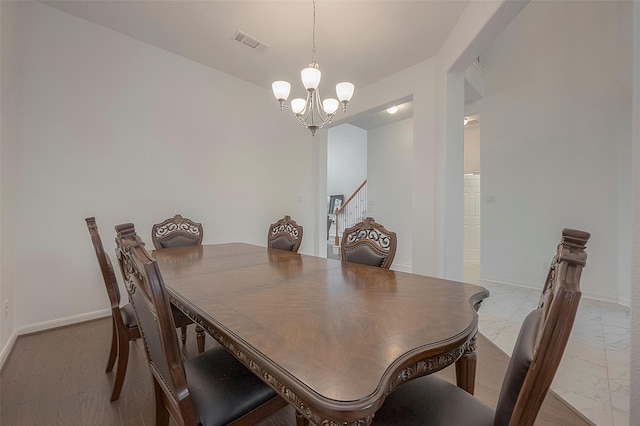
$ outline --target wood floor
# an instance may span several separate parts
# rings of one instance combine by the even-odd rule
[[[151,382],[141,340],[132,344],[128,369],[120,400],[109,403],[115,373],[104,373],[110,342],[110,319],[105,318],[26,336],[19,337],[0,375],[0,424],[4,426],[89,425],[139,426],[152,424],[153,403]],[[509,359],[488,340],[480,336],[478,342],[478,368],[475,395],[489,405],[495,407],[501,382]],[[592,425],[583,416],[577,413],[551,392],[547,397],[535,425]],[[262,422],[260,426],[295,426],[294,408],[286,407]],[[197,353],[194,327],[189,327],[189,336],[185,351],[188,356]],[[450,380],[454,380],[454,372],[452,368],[439,373]],[[207,346],[213,345],[212,339],[207,338]]]

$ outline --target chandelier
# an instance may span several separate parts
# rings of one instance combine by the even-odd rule
[[[273,92],[280,105],[281,112],[285,107],[291,110],[298,122],[310,130],[312,134],[330,122],[341,105],[343,112],[346,112],[346,105],[350,101],[354,91],[354,84],[347,82],[342,82],[336,85],[336,94],[338,99],[330,98],[321,101],[318,87],[321,79],[321,73],[316,62],[315,41],[315,14],[316,4],[313,0],[312,53],[312,61],[310,65],[301,71],[301,77],[303,84],[307,91],[306,99],[298,98],[292,99],[290,108],[285,103],[290,94],[291,84],[286,81],[275,81],[272,85]]]

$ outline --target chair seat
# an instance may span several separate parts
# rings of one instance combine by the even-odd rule
[[[133,306],[129,303],[128,303],[120,308],[124,325],[129,329],[137,328],[138,324]]]
[[[232,356],[222,347],[217,347],[185,361],[184,366],[188,385],[199,424],[208,426],[215,425],[225,425],[248,413],[273,398],[277,394],[273,390]]]
[[[398,425],[407,426],[429,425],[436,426],[492,426],[494,421],[494,410],[460,388],[434,375],[430,375],[413,380],[401,385],[387,397],[381,409],[376,412],[372,424],[376,426]]]

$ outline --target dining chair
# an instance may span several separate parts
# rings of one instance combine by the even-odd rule
[[[372,266],[376,266],[389,269],[393,261],[395,255],[397,243],[396,233],[388,230],[382,225],[378,223],[371,217],[367,217],[362,221],[349,228],[344,231],[341,244],[341,258],[343,262],[357,263]]]
[[[230,423],[239,424],[253,424],[287,404],[270,387],[235,358],[221,345],[186,360],[181,359],[176,336],[172,331],[175,326],[170,310],[170,305],[166,288],[156,261],[148,254],[141,239],[136,233],[133,224],[116,225],[116,241],[119,258],[123,259],[127,273],[126,286],[140,326],[149,365],[152,374],[155,400],[155,423],[159,426],[168,425],[172,417],[178,425],[226,425]]]
[[[268,233],[268,248],[274,249],[278,249],[287,251],[298,252],[302,240],[303,232],[303,227],[297,224],[289,215],[285,215],[283,218],[270,225]]]
[[[506,426],[528,426],[533,425],[560,363],[572,329],[581,296],[580,284],[581,274],[587,258],[585,247],[590,235],[586,232],[565,228],[550,273],[547,278],[538,308],[529,313],[522,325],[501,388],[496,408],[492,409],[464,390],[437,376],[431,375],[401,384],[388,395],[382,406],[375,414],[372,425],[421,425],[427,423],[431,425]]]
[[[125,378],[128,362],[130,342],[141,337],[138,326],[132,306],[128,303],[121,306],[121,297],[117,281],[110,258],[104,250],[95,217],[87,217],[85,219],[107,292],[111,306],[112,326],[112,338],[110,351],[106,369],[106,373],[112,371],[117,358],[118,362],[113,390],[111,396],[111,402],[119,398]],[[176,308],[172,309],[176,326],[183,330],[183,345],[186,341],[186,326],[193,322]]]
[[[201,223],[195,222],[188,218],[186,218],[179,214],[174,215],[174,216],[152,226],[152,240],[153,244],[156,249],[170,248],[182,246],[201,245],[203,240],[203,227]],[[205,334],[204,330],[201,326],[196,324],[196,337],[199,354],[204,351],[205,341]]]
[[[203,228],[201,223],[197,223],[178,214],[173,217],[167,219],[160,223],[154,224],[152,228],[152,241],[155,248],[158,249],[192,245],[201,245],[203,240]]]

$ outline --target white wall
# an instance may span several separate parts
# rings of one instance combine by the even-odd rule
[[[18,143],[16,108],[16,89],[19,83],[19,76],[15,68],[16,62],[5,58],[11,58],[17,56],[16,43],[16,37],[17,27],[11,18],[12,14],[5,12],[6,2],[0,2],[1,35],[0,80],[0,210],[0,297],[1,304],[0,317],[0,366],[4,363],[6,352],[2,348],[11,346],[16,337],[15,328],[15,303],[14,280],[17,272],[13,266],[15,262],[14,252],[12,248],[14,244],[13,230],[17,219],[17,212],[14,205],[11,201],[15,197],[16,189],[12,183],[17,171],[17,165],[14,159],[17,155]],[[9,312],[5,314],[5,300],[9,305]]]
[[[269,91],[64,13],[37,2],[2,3],[2,64],[12,63],[16,71],[3,80],[2,124],[13,118],[15,127],[2,140],[2,290],[15,289],[16,326],[21,333],[106,314],[108,303],[83,217],[95,215],[108,253],[114,253],[113,225],[133,221],[142,238],[149,242],[151,225],[178,212],[204,224],[206,242],[242,241],[265,245],[268,225],[288,213],[307,229],[301,252],[313,250],[314,195],[312,135],[279,110]],[[15,91],[13,105],[5,105],[4,91],[9,84]],[[2,347],[6,350],[8,338],[3,321]],[[12,42],[13,49],[5,49],[5,36]],[[9,242],[12,256],[5,256]]]
[[[344,195],[344,201],[360,186],[367,177],[367,131],[347,123],[344,124],[328,129],[327,158],[327,195]]]
[[[392,124],[375,128],[368,131],[368,208],[367,215],[375,218],[377,222],[382,224],[389,230],[397,233],[398,243],[395,257],[391,268],[396,270],[411,271],[413,239],[412,204],[413,118]]]
[[[630,129],[629,103],[623,102],[630,91],[630,68],[620,69],[619,52],[626,47],[620,44],[619,29],[621,25],[616,2],[543,2],[533,1],[490,46],[481,57],[486,70],[486,96],[478,102],[482,119],[481,165],[482,171],[482,252],[481,279],[540,287],[563,226],[583,229],[593,234],[588,245],[589,260],[583,276],[582,288],[585,295],[614,301],[629,300],[628,287],[619,283],[619,203],[628,203],[628,194],[619,194],[619,181],[631,181],[628,156],[619,156],[619,148],[628,152],[630,141],[621,128]],[[487,196],[495,198],[495,203],[486,203]],[[628,234],[629,222],[621,226]],[[631,29],[627,26],[625,30],[628,38]]]
[[[631,339],[630,364],[631,368],[630,375],[630,425],[640,424],[640,256],[637,255],[640,251],[640,5],[637,1],[632,4],[632,12],[628,14],[632,16],[633,24],[632,65],[632,147],[631,163],[632,177],[631,205],[632,225],[632,251],[633,255],[630,269],[631,273],[632,302],[631,307]]]

